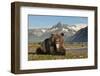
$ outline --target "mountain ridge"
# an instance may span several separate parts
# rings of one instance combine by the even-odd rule
[[[28,37],[29,37],[28,41],[31,42],[36,42],[34,41],[38,42],[37,41],[42,41],[47,38],[50,37],[51,33],[57,32],[58,33],[62,33],[62,31],[65,35],[64,38],[66,39],[74,35],[76,32],[85,27],[88,27],[86,26],[88,25],[84,24],[70,25],[61,23],[62,22],[58,22],[58,23],[49,28],[45,28],[33,29],[28,29]],[[37,39],[38,40],[36,40],[36,39]]]

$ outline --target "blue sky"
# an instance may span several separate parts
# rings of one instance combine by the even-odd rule
[[[61,22],[65,24],[88,24],[88,18],[87,17],[83,17],[71,16],[50,16],[36,15],[29,15],[28,18],[28,24],[29,28],[46,28],[51,27],[59,22]]]

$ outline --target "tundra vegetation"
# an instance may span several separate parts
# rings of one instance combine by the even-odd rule
[[[65,53],[67,54],[63,55],[53,55],[45,54],[47,55],[41,54],[36,54],[36,49],[41,46],[41,42],[37,43],[28,43],[28,59],[29,61],[34,60],[50,60],[63,59],[76,59],[87,58],[88,56],[87,43],[88,42],[68,42],[64,43],[65,49],[66,47],[66,52]]]

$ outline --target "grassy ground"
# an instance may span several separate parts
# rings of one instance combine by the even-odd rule
[[[41,44],[34,43],[30,43],[28,47],[28,58],[29,62],[31,60],[50,60],[63,59],[74,59],[87,58],[87,56],[88,58],[87,53],[88,55],[87,50],[81,50],[83,51],[80,50],[76,50],[78,51],[74,50],[68,50],[66,51],[66,55],[65,56],[57,55],[39,55],[35,54],[36,49],[41,46],[39,45]],[[78,48],[87,47],[85,43],[84,45],[82,44],[77,43],[73,44],[68,44],[70,43],[64,45],[66,46],[64,47],[69,48]],[[34,54],[33,55],[33,53],[34,53]]]
[[[71,51],[67,51],[65,56],[57,55],[43,55],[29,54],[28,58],[29,57],[28,59],[31,60],[50,60],[63,59],[74,59],[87,58],[87,51],[85,51],[79,52],[81,51],[75,52]]]

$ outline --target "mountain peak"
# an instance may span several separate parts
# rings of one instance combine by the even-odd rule
[[[62,22],[60,21],[56,24],[58,25],[62,25]]]
[[[52,27],[53,28],[59,28],[63,27],[63,23],[59,21],[59,22]]]
[[[59,21],[59,22],[54,26],[59,27],[63,26],[62,22]]]

